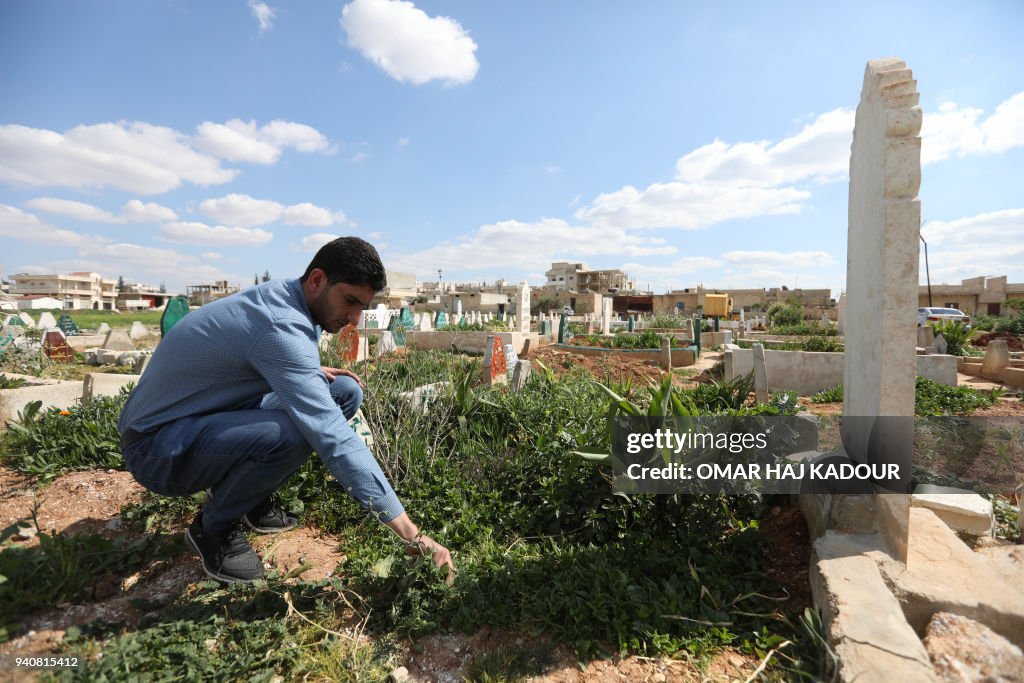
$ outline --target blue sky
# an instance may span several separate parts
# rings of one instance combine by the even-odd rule
[[[501,278],[540,285],[552,260],[582,260],[594,268],[624,268],[644,288],[801,286],[843,289],[846,273],[847,175],[852,124],[868,59],[899,55],[914,72],[924,112],[921,201],[933,283],[989,274],[1024,283],[1024,24],[1024,4],[1017,2],[480,2],[182,0],[67,2],[35,0],[0,4],[0,273],[90,271],[175,289],[220,278],[245,286],[267,269],[275,277],[300,275],[317,247],[332,236],[354,234],[376,243],[388,269],[464,282]]]

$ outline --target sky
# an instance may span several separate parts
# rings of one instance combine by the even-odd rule
[[[357,235],[376,245],[388,270],[414,273],[422,280],[543,282],[552,261],[581,261],[593,268],[622,268],[644,289],[781,287],[830,288],[836,296],[845,287],[849,153],[855,112],[868,60],[897,55],[913,70],[923,109],[921,210],[932,284],[985,275],[1024,283],[1024,5],[1017,0],[900,2],[592,1],[455,2],[436,0],[218,0],[93,1],[5,0],[0,12],[0,274],[90,271],[175,290],[220,279],[245,287],[267,271],[275,278],[300,276],[318,247],[339,235]]]

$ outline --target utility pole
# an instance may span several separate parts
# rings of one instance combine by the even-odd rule
[[[930,281],[930,274],[928,262],[928,248],[927,243],[924,239],[923,235],[919,231],[919,236],[925,247],[926,275],[928,294],[928,306],[933,307],[932,292]],[[921,224],[920,229],[922,229],[927,220],[926,218]]]

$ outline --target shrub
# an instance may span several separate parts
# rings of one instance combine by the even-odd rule
[[[843,393],[843,387],[841,384],[834,387],[820,391],[814,394],[809,400],[813,403],[826,403],[841,402],[844,400]]]
[[[803,314],[802,309],[799,305],[793,304],[784,304],[776,303],[769,308],[766,314],[772,326],[793,326],[801,324],[803,320]]]
[[[947,353],[951,355],[956,355],[960,356],[965,355],[964,348],[971,337],[975,334],[974,330],[968,329],[966,325],[961,321],[943,320],[932,324],[935,331],[936,335],[941,334],[947,345]]]

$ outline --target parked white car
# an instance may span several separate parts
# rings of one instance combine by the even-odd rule
[[[970,328],[970,317],[958,309],[952,308],[928,307],[920,307],[918,310],[918,326],[948,320],[959,321],[963,322],[968,329]]]

